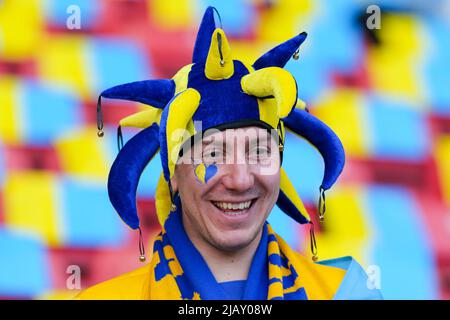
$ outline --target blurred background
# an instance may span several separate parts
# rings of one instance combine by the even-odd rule
[[[235,57],[252,62],[270,48],[305,30],[310,35],[301,47],[299,60],[292,60],[286,65],[298,81],[300,98],[305,100],[310,110],[336,131],[343,142],[347,157],[346,167],[337,185],[327,193],[326,221],[317,232],[319,257],[325,259],[346,255],[353,255],[375,279],[386,299],[450,299],[450,5],[448,1],[241,0],[214,1],[209,0],[0,0],[0,298],[47,299],[71,298],[79,291],[71,289],[72,265],[81,268],[81,289],[139,267],[138,234],[125,226],[109,203],[106,184],[109,169],[117,153],[116,128],[120,119],[139,110],[142,105],[114,100],[104,101],[105,137],[98,139],[95,119],[97,97],[101,91],[114,85],[137,80],[172,77],[178,69],[191,62],[193,46],[202,14],[209,4],[218,8]],[[318,152],[307,143],[287,136],[284,165],[311,214],[315,216],[324,163]],[[160,171],[159,159],[155,159],[144,172],[138,191],[138,207],[148,252],[152,252],[151,241],[159,229],[155,213],[153,194]],[[275,208],[269,220],[277,231],[296,249],[308,255],[308,228],[297,225]],[[368,10],[369,5],[378,5],[382,12],[373,30],[376,11]],[[136,132],[126,129],[123,136],[128,139]]]

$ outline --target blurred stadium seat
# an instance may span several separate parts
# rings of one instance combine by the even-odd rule
[[[424,220],[426,216],[420,212],[420,207],[410,193],[404,189],[397,187],[378,185],[368,186],[366,193],[367,208],[369,213],[374,238],[371,243],[373,259],[381,270],[381,285],[385,299],[394,299],[398,297],[405,299],[434,299],[439,298],[436,294],[439,287],[436,269],[435,251],[428,235]]]
[[[37,238],[28,236],[23,233],[2,227],[0,231],[0,297],[7,298],[32,298],[40,294],[51,287],[51,276],[47,258],[47,250],[44,244],[40,242]]]

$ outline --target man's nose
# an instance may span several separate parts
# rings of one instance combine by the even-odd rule
[[[252,173],[248,164],[225,164],[227,172],[223,179],[223,183],[226,188],[231,189],[238,191],[245,191],[252,187],[254,183],[254,177]]]

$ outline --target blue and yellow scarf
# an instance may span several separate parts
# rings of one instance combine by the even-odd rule
[[[291,300],[318,299],[331,299],[339,286],[345,272],[340,269],[315,264],[291,249],[272,229],[267,221],[264,225],[261,239],[253,259],[248,275],[242,299],[246,300],[287,299]],[[188,237],[183,226],[180,212],[174,211],[169,216],[162,231],[155,239],[153,256],[150,265],[149,299],[205,299],[224,300],[229,298],[225,290],[215,279],[201,254],[194,246]]]

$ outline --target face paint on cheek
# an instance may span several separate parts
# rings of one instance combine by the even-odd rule
[[[214,164],[212,164],[207,167],[206,168],[205,177],[205,181],[207,184],[209,180],[213,178],[216,174],[218,170],[217,166]]]
[[[213,164],[207,166],[203,163],[200,163],[194,167],[194,173],[198,182],[205,184],[206,183],[215,176],[218,170],[217,165]]]
[[[194,166],[194,173],[197,180],[199,182],[204,184],[205,182],[206,167],[205,167],[204,163],[200,163],[200,164]]]

